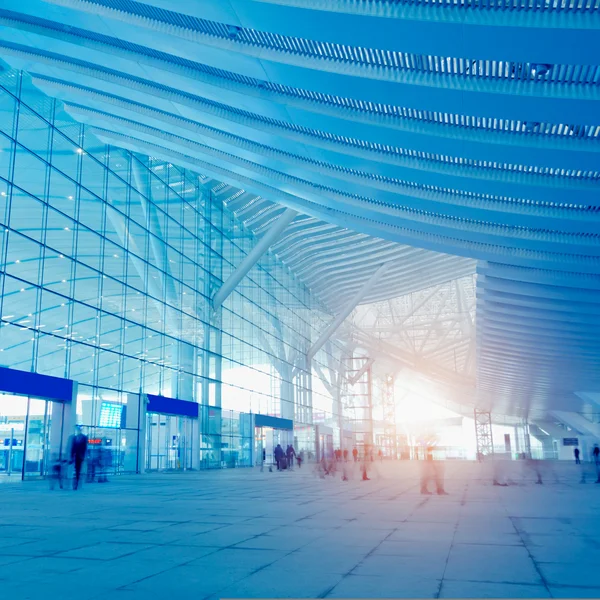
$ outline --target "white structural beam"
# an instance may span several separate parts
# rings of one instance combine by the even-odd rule
[[[295,210],[288,208],[277,220],[246,256],[217,292],[213,299],[213,309],[218,309],[237,286],[244,277],[268,250],[286,228],[298,214]]]
[[[307,354],[307,362],[310,363],[318,351],[339,327],[352,311],[364,297],[376,284],[383,274],[387,271],[391,264],[391,261],[380,265],[377,269],[349,301],[341,311],[324,331],[311,348]]]
[[[369,358],[368,360],[354,376],[348,378],[348,381],[352,387],[358,382],[368,369],[372,366],[375,361],[375,358]]]

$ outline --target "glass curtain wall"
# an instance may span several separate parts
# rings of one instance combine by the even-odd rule
[[[257,412],[293,419],[304,425],[312,425],[313,385],[303,357],[331,316],[277,257],[267,253],[214,315],[209,308],[209,299],[253,246],[254,240],[218,198],[226,186],[174,165],[100,142],[84,125],[74,122],[64,111],[60,101],[49,98],[34,87],[26,74],[14,70],[0,73],[0,365],[73,379],[79,383],[78,420],[91,434],[114,440],[118,472],[132,469],[137,424],[127,422],[126,404],[139,401],[139,393],[159,394],[203,404],[199,445],[203,467],[220,466],[226,437],[244,440],[246,435],[233,433],[220,409],[242,413]],[[250,444],[235,441],[238,464],[251,464]],[[331,411],[331,399],[325,393],[317,403],[326,411]]]

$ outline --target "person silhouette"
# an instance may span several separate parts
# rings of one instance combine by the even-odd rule
[[[435,481],[437,495],[448,495],[444,488],[443,471],[443,466],[439,461],[435,462],[433,458],[433,451],[434,449],[432,445],[426,447],[426,453],[425,460],[422,465],[421,486],[421,494],[428,495],[432,495],[428,488],[430,481]]]
[[[73,490],[78,490],[82,467],[86,457],[88,442],[87,435],[83,434],[80,428],[78,428],[76,433],[71,440],[70,454],[71,462],[74,463],[75,469],[75,475],[73,483]]]
[[[277,445],[274,451],[274,454],[277,466],[277,470],[280,471],[281,469],[281,460],[285,455],[285,453],[283,449],[280,444],[277,444]]]

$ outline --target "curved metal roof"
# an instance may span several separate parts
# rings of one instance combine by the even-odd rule
[[[468,260],[479,260],[477,378],[482,395],[500,397],[523,410],[537,403],[554,406],[552,398],[577,402],[575,392],[599,391],[598,280],[600,269],[600,35],[600,0],[387,1],[383,0],[147,0],[4,0],[0,14],[0,55],[14,66],[27,70],[44,90],[65,100],[68,111],[111,141],[194,169],[248,194],[231,202],[240,213],[252,202],[249,222],[280,211],[272,202],[301,212],[275,249],[335,311],[339,289],[350,294],[377,264],[391,261],[391,270],[368,300],[382,300],[386,294],[436,284],[443,273],[463,276]]]
[[[391,266],[361,300],[361,305],[396,297],[467,275],[474,273],[476,263],[470,259],[424,250],[376,238],[304,215],[298,215],[271,248],[333,313],[339,312],[347,302],[363,285],[382,262],[390,262]],[[229,188],[224,195],[226,204],[253,233],[260,237],[285,210],[282,206],[261,198]]]

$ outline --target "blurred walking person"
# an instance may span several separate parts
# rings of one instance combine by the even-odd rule
[[[322,458],[316,462],[314,472],[322,479],[324,479],[326,475],[329,475],[329,468],[325,456],[322,456]]]
[[[433,494],[429,490],[429,482],[435,481],[436,491],[438,495],[448,495],[444,488],[444,478],[443,465],[438,461],[434,461],[433,456],[433,446],[427,446],[425,460],[422,464],[421,487],[421,494],[428,495]]]
[[[274,451],[274,454],[277,466],[277,470],[280,471],[281,469],[281,460],[285,455],[285,453],[283,449],[280,444],[277,444],[277,445]]]
[[[343,452],[343,456],[344,462],[348,462],[348,459],[349,453],[347,449],[344,449]]]
[[[352,455],[353,455],[354,462],[357,462],[358,460],[358,451],[356,447],[354,447],[352,451]]]
[[[577,448],[575,448],[574,451],[575,463],[577,464],[581,464],[580,455],[580,450]]]
[[[61,458],[59,454],[53,455],[50,479],[50,488],[52,491],[55,487],[55,484],[58,482],[60,489],[63,489],[63,482],[67,476],[68,468],[68,462]]]
[[[542,471],[542,466],[540,460],[531,458],[527,458],[526,461],[527,464],[536,476],[536,480],[535,483],[541,485],[543,484]]]
[[[72,437],[70,447],[70,457],[71,461],[74,465],[75,471],[73,485],[73,489],[77,490],[79,486],[82,467],[85,461],[88,443],[88,439],[86,435],[82,433],[81,429],[78,429],[77,434]]]
[[[292,469],[293,467],[294,462],[294,458],[296,455],[293,445],[289,444],[287,447],[286,452],[288,468]]]
[[[98,475],[98,483],[104,483],[108,482],[108,472],[112,464],[112,453],[109,449],[105,448],[99,448],[99,459],[98,466],[99,470]]]
[[[368,472],[367,461],[368,461],[370,457],[372,461],[372,451],[371,451],[369,446],[365,444],[364,449],[364,455],[362,479],[363,481],[367,481],[371,479],[368,476]]]

